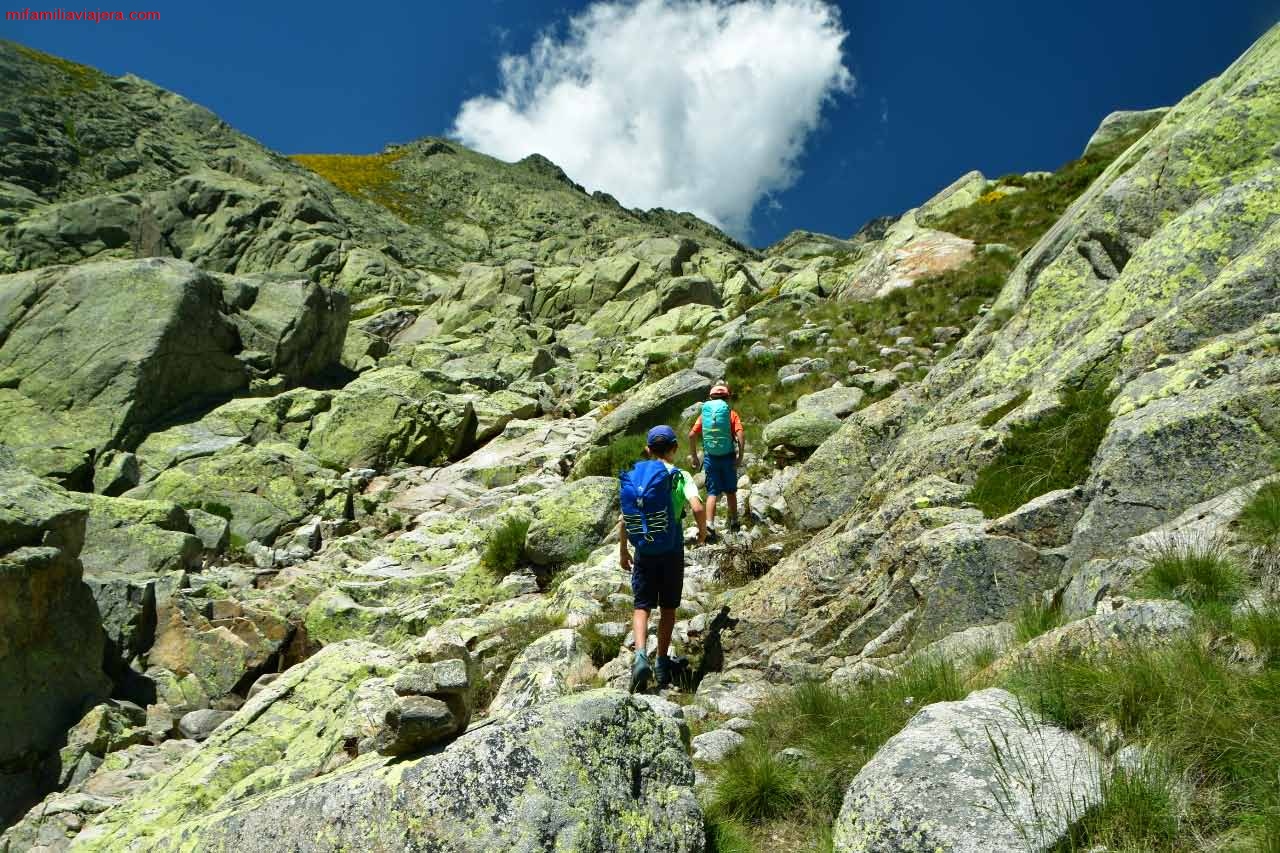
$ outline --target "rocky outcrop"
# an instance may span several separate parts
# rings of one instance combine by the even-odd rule
[[[150,789],[164,794],[145,821],[131,822],[128,808],[109,811],[79,837],[78,850],[112,850],[142,843],[152,850],[276,850],[282,847],[311,850],[357,847],[370,850],[429,849],[465,842],[468,850],[502,851],[549,844],[569,850],[689,852],[704,850],[703,816],[692,793],[693,773],[675,720],[661,716],[647,704],[610,690],[564,698],[468,733],[436,754],[391,764],[373,754],[310,782],[282,787],[267,783],[287,771],[246,778],[242,785],[207,787],[190,801],[180,799],[199,769],[221,767],[219,777],[245,764],[209,763],[218,750],[248,734],[232,720],[178,768],[156,779]],[[302,729],[276,718],[276,731],[302,734]],[[250,705],[271,715],[259,696]]]
[[[551,700],[571,692],[575,686],[589,683],[596,670],[576,630],[566,628],[553,631],[534,641],[515,658],[490,706],[490,716],[502,717]]]
[[[964,701],[939,703],[925,707],[861,769],[847,790],[835,828],[834,849],[840,853],[1019,853],[1028,849],[1046,849],[1061,839],[1071,824],[1101,799],[1101,758],[1081,739],[1044,723],[1005,690],[985,690],[971,694]]]
[[[59,267],[0,277],[0,385],[35,404],[51,420],[66,411],[74,421],[77,437],[87,452],[137,442],[147,429],[178,411],[248,389],[253,383],[296,382],[338,360],[348,315],[344,296],[304,283],[219,279],[181,260],[144,260]],[[24,440],[18,450],[33,447]]]
[[[80,556],[87,513],[77,503],[17,465],[12,456],[0,448],[0,678],[6,686],[0,696],[0,717],[6,721],[0,739],[0,823],[8,819],[59,776],[59,768],[42,766],[68,730],[86,710],[106,696],[110,686],[102,669],[103,635],[93,598],[83,583]]]
[[[1082,155],[1086,156],[1109,144],[1140,131],[1147,130],[1159,122],[1169,111],[1168,107],[1143,110],[1124,110],[1112,112],[1105,117],[1088,141]]]

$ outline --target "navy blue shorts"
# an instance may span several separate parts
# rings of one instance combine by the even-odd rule
[[[684,548],[682,547],[665,554],[634,554],[632,566],[631,583],[635,609],[651,610],[655,607],[675,609],[680,605],[682,592],[684,561]]]
[[[722,494],[735,494],[737,490],[736,454],[728,454],[719,456],[705,455],[702,466],[706,476],[706,488],[708,496],[718,496]]]

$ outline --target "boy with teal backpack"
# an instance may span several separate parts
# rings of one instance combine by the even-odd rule
[[[731,409],[727,401],[730,396],[729,386],[721,381],[711,388],[708,401],[704,402],[701,412],[689,434],[691,446],[690,457],[695,469],[699,464],[697,445],[700,436],[704,454],[702,464],[706,477],[707,500],[706,509],[709,540],[714,541],[714,523],[717,498],[722,494],[727,495],[729,511],[729,529],[736,532],[740,527],[737,508],[737,466],[742,463],[745,446],[743,426],[737,412]]]
[[[621,509],[619,558],[622,569],[630,572],[634,599],[633,626],[636,649],[631,682],[631,692],[643,692],[656,671],[658,689],[663,689],[672,682],[672,663],[668,653],[683,586],[684,552],[683,517],[685,506],[691,508],[698,524],[700,545],[705,541],[705,515],[696,484],[688,473],[677,468],[673,461],[678,444],[675,431],[663,424],[650,430],[647,436],[646,458],[620,474],[620,499]],[[657,643],[656,667],[651,667],[646,651],[649,613],[655,606],[660,608]],[[636,550],[634,562],[629,550],[629,545]]]

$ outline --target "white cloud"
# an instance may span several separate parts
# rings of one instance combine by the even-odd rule
[[[846,34],[835,8],[822,0],[637,0],[597,3],[570,20],[566,37],[542,36],[527,55],[503,57],[499,94],[473,98],[462,104],[451,133],[466,145],[508,161],[539,152],[589,189],[608,191],[629,207],[687,209],[740,235],[747,234],[752,210],[761,199],[790,185],[797,176],[797,162],[807,136],[818,126],[822,108],[836,94],[852,91],[853,79],[843,62],[841,46]]]

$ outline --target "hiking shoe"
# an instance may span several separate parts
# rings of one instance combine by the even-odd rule
[[[656,659],[656,686],[659,691],[663,690],[670,686],[672,682],[672,662],[669,656],[659,655]]]
[[[714,528],[708,527],[706,534],[706,544],[712,545],[718,542],[719,537]]]
[[[645,693],[653,674],[653,670],[644,651],[636,651],[630,684],[630,693]]]
[[[729,531],[736,533],[742,530],[742,525],[740,520],[736,517],[730,519],[728,526]]]

